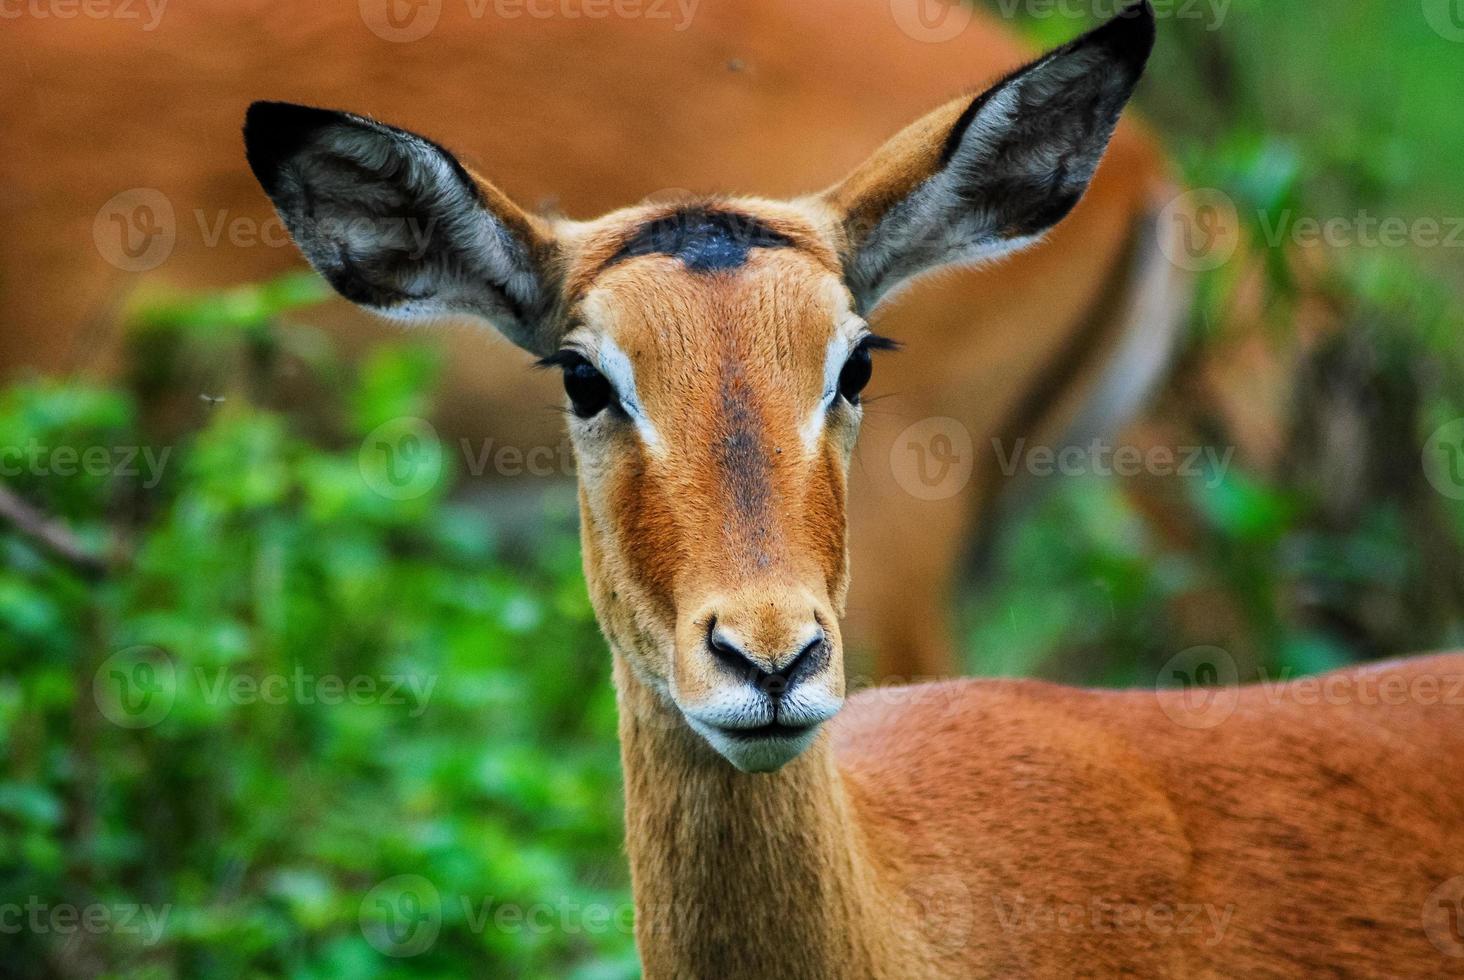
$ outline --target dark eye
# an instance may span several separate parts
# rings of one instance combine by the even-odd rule
[[[860,394],[870,380],[872,371],[870,344],[861,342],[852,352],[842,368],[838,380],[838,392],[851,404],[858,404]]]
[[[576,354],[562,356],[561,363],[563,370],[564,386],[574,412],[580,418],[587,419],[597,415],[615,400],[614,390],[606,378],[584,358]]]

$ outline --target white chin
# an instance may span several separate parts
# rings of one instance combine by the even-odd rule
[[[805,751],[815,738],[821,725],[814,724],[795,732],[762,735],[753,733],[738,734],[688,718],[695,731],[708,741],[714,750],[740,771],[752,773],[766,773],[776,771]]]

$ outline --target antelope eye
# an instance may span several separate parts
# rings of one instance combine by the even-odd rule
[[[860,394],[869,382],[872,372],[872,362],[869,344],[861,342],[851,353],[840,371],[838,386],[839,393],[851,404],[858,405]]]
[[[576,354],[563,356],[561,363],[565,390],[570,400],[573,412],[580,418],[587,419],[597,415],[615,400],[614,389],[602,374],[584,358]]]

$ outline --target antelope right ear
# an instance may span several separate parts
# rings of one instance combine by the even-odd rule
[[[866,312],[893,289],[921,273],[944,266],[974,262],[1009,252],[1033,241],[1073,209],[1086,189],[1147,60],[1154,38],[1154,14],[1146,0],[1138,0],[1105,24],[1011,74],[974,99],[961,98],[924,117],[893,138],[843,182],[821,196],[843,224],[845,281]]]
[[[448,151],[428,139],[357,115],[279,102],[255,102],[245,115],[244,142],[249,165],[306,258],[345,298],[387,316],[417,319],[469,314],[485,318],[516,344],[542,357],[557,347],[549,332],[558,295],[558,250],[548,225],[521,210],[492,185],[471,175]]]

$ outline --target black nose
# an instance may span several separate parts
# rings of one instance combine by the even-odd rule
[[[774,669],[769,662],[751,656],[723,633],[718,632],[713,618],[708,629],[708,649],[721,664],[776,701],[800,681],[827,665],[829,655],[827,638],[822,629],[782,666]]]

